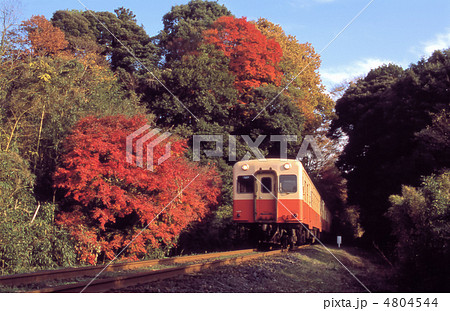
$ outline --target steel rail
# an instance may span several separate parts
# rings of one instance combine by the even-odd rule
[[[48,293],[53,292],[58,293],[72,293],[77,292],[96,293],[105,292],[110,290],[123,288],[170,278],[182,275],[194,273],[204,270],[234,263],[238,263],[254,259],[277,254],[284,252],[283,250],[277,250],[252,254],[204,263],[194,264],[189,264],[184,266],[131,274],[124,276],[102,279],[98,279],[93,282],[86,289],[85,286],[90,283],[88,281],[84,282],[53,287],[30,291],[30,293]]]
[[[32,293],[48,293],[53,292],[58,293],[72,293],[76,292],[97,293],[104,292],[115,289],[119,289],[166,279],[182,275],[195,273],[204,270],[230,264],[235,264],[246,261],[263,257],[279,254],[287,251],[285,250],[276,250],[264,252],[254,252],[252,249],[253,254],[248,254],[232,258],[217,260],[210,262],[194,264],[190,264],[178,267],[145,272],[129,274],[129,275],[103,279],[98,279],[93,282],[86,288],[90,281],[58,286],[30,291]],[[291,250],[298,250],[310,246],[310,244],[295,247]],[[231,255],[231,253],[238,254],[236,250],[235,252],[226,252],[227,255]]]
[[[100,265],[96,266],[92,266],[41,271],[30,273],[0,276],[0,285],[7,286],[16,286],[37,283],[52,280],[60,280],[78,277],[84,277],[95,276],[104,269],[106,265]],[[255,252],[255,249],[246,249],[242,250],[203,254],[187,256],[173,257],[160,259],[118,263],[109,265],[103,272],[110,272],[140,269],[157,265],[168,265],[178,263],[183,263],[191,261],[208,259],[218,257],[242,254]]]

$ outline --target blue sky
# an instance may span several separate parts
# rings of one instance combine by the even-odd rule
[[[432,50],[450,47],[450,0],[374,0],[366,10],[321,54],[322,64],[320,71],[324,84],[329,88],[343,80],[365,74],[371,69],[390,62],[406,67],[431,54]],[[245,0],[219,0],[237,17],[245,16],[250,20],[262,17],[282,26],[287,34],[295,35],[300,42],[310,42],[319,53],[344,27],[359,12],[368,4],[370,0]],[[149,35],[155,35],[162,27],[162,16],[170,10],[173,5],[184,4],[189,0],[145,1],[131,0],[127,1],[111,0],[79,0],[87,7],[95,11],[111,11],[121,6],[131,9],[137,16],[138,23],[143,25]],[[33,15],[43,15],[50,19],[53,12],[59,9],[85,9],[77,0],[58,1],[54,0],[22,0],[22,12],[21,19],[25,20]]]

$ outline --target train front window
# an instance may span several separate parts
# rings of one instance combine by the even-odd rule
[[[263,177],[261,180],[261,192],[264,193],[270,193],[272,190],[272,179],[269,177]]]
[[[280,175],[280,193],[293,193],[297,192],[297,176],[295,175]]]
[[[254,191],[254,179],[252,175],[245,175],[243,176],[238,176],[237,181],[237,192],[240,193],[253,193]]]

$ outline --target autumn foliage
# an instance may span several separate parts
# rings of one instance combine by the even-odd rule
[[[274,40],[268,39],[257,29],[255,25],[247,21],[245,17],[237,18],[230,16],[222,16],[216,20],[211,29],[204,32],[205,42],[214,45],[226,55],[230,59],[229,68],[232,73],[236,76],[235,82],[235,86],[241,93],[260,86],[266,84],[272,83],[278,85],[283,73],[277,68],[282,56],[282,51],[278,43]]]
[[[125,153],[126,137],[148,122],[144,117],[128,118],[120,115],[144,114],[162,127],[189,139],[196,134],[294,134],[300,136],[304,121],[294,99],[308,100],[294,92],[278,95],[280,88],[295,70],[286,70],[297,57],[280,37],[244,18],[234,18],[225,7],[214,2],[194,0],[185,5],[175,6],[164,18],[164,29],[154,41],[138,23],[133,12],[124,8],[109,12],[56,11],[50,21],[40,14],[18,24],[3,24],[0,65],[0,151],[5,153],[7,167],[14,167],[16,152],[23,161],[23,168],[35,182],[24,195],[17,191],[5,197],[13,208],[7,216],[0,218],[1,248],[9,255],[0,257],[7,264],[0,266],[0,271],[30,271],[29,267],[50,268],[63,265],[69,266],[77,262],[92,264],[112,258],[133,240],[121,258],[136,259],[163,253],[174,245],[181,232],[190,223],[203,218],[212,204],[227,215],[231,208],[231,167],[225,158],[203,159],[201,163],[215,162],[223,179],[223,186],[214,167],[204,167],[188,162],[185,153],[189,152],[187,142],[171,137],[156,147],[154,159],[158,159],[165,151],[166,141],[170,141],[172,156],[160,165],[154,163],[154,172],[127,163]],[[231,227],[231,217],[217,218],[220,213],[211,213],[210,225],[203,223],[210,241],[231,239],[215,228]],[[24,247],[14,247],[19,236],[30,235],[30,216],[37,211],[33,226],[34,238],[24,239]],[[166,87],[196,116],[197,121],[180,105],[173,102],[173,97]],[[4,186],[17,186],[23,183],[8,180],[1,186],[0,194],[5,194]],[[246,146],[237,144],[237,156],[244,156]],[[256,122],[248,122],[258,111],[263,111]],[[265,110],[266,102],[276,97],[273,105]],[[268,154],[273,145],[260,146]],[[129,54],[131,49],[140,62]],[[28,212],[20,215],[22,206]],[[128,48],[118,44],[117,38]],[[215,204],[220,193],[221,201]]]
[[[29,20],[25,21],[21,24],[22,29],[25,30],[27,37],[28,41],[31,45],[31,50],[34,55],[45,56],[58,54],[68,46],[68,43],[65,38],[64,32],[58,28],[53,26],[51,22],[47,20],[43,15],[39,15],[37,16],[32,16]]]
[[[169,138],[155,147],[153,155],[154,172],[126,163],[126,137],[147,123],[146,119],[142,116],[127,118],[123,116],[112,116],[103,118],[87,117],[79,121],[65,143],[66,152],[62,159],[62,163],[55,175],[55,186],[67,191],[66,196],[73,201],[70,209],[60,213],[57,222],[67,228],[77,241],[77,250],[80,261],[95,264],[101,255],[103,259],[111,259],[134,238],[122,257],[135,260],[144,256],[153,248],[159,248],[172,245],[175,238],[192,221],[200,220],[207,212],[210,205],[215,203],[220,192],[220,179],[212,167],[201,167],[188,161],[184,154],[186,150],[185,141]],[[166,151],[166,142],[171,142],[171,156],[164,162],[158,165],[157,161]],[[144,148],[158,136],[158,134],[144,143]],[[133,151],[136,151],[136,141],[142,135],[134,139]],[[144,152],[144,168],[147,160]]]
[[[268,38],[274,40],[279,43],[282,51],[282,58],[279,65],[280,70],[284,73],[282,82],[282,86],[289,85],[285,92],[296,104],[302,112],[306,120],[305,128],[306,132],[312,132],[323,126],[323,123],[328,121],[333,118],[333,113],[334,103],[326,93],[319,74],[319,70],[321,62],[320,55],[316,53],[314,48],[311,43],[300,43],[295,36],[286,34],[279,24],[277,25],[261,17],[256,23],[258,30]]]

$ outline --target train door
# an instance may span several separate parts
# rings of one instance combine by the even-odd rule
[[[271,222],[276,221],[277,217],[277,190],[276,188],[277,182],[275,173],[267,172],[262,172],[257,174],[256,175],[255,200],[255,220],[258,222]]]

